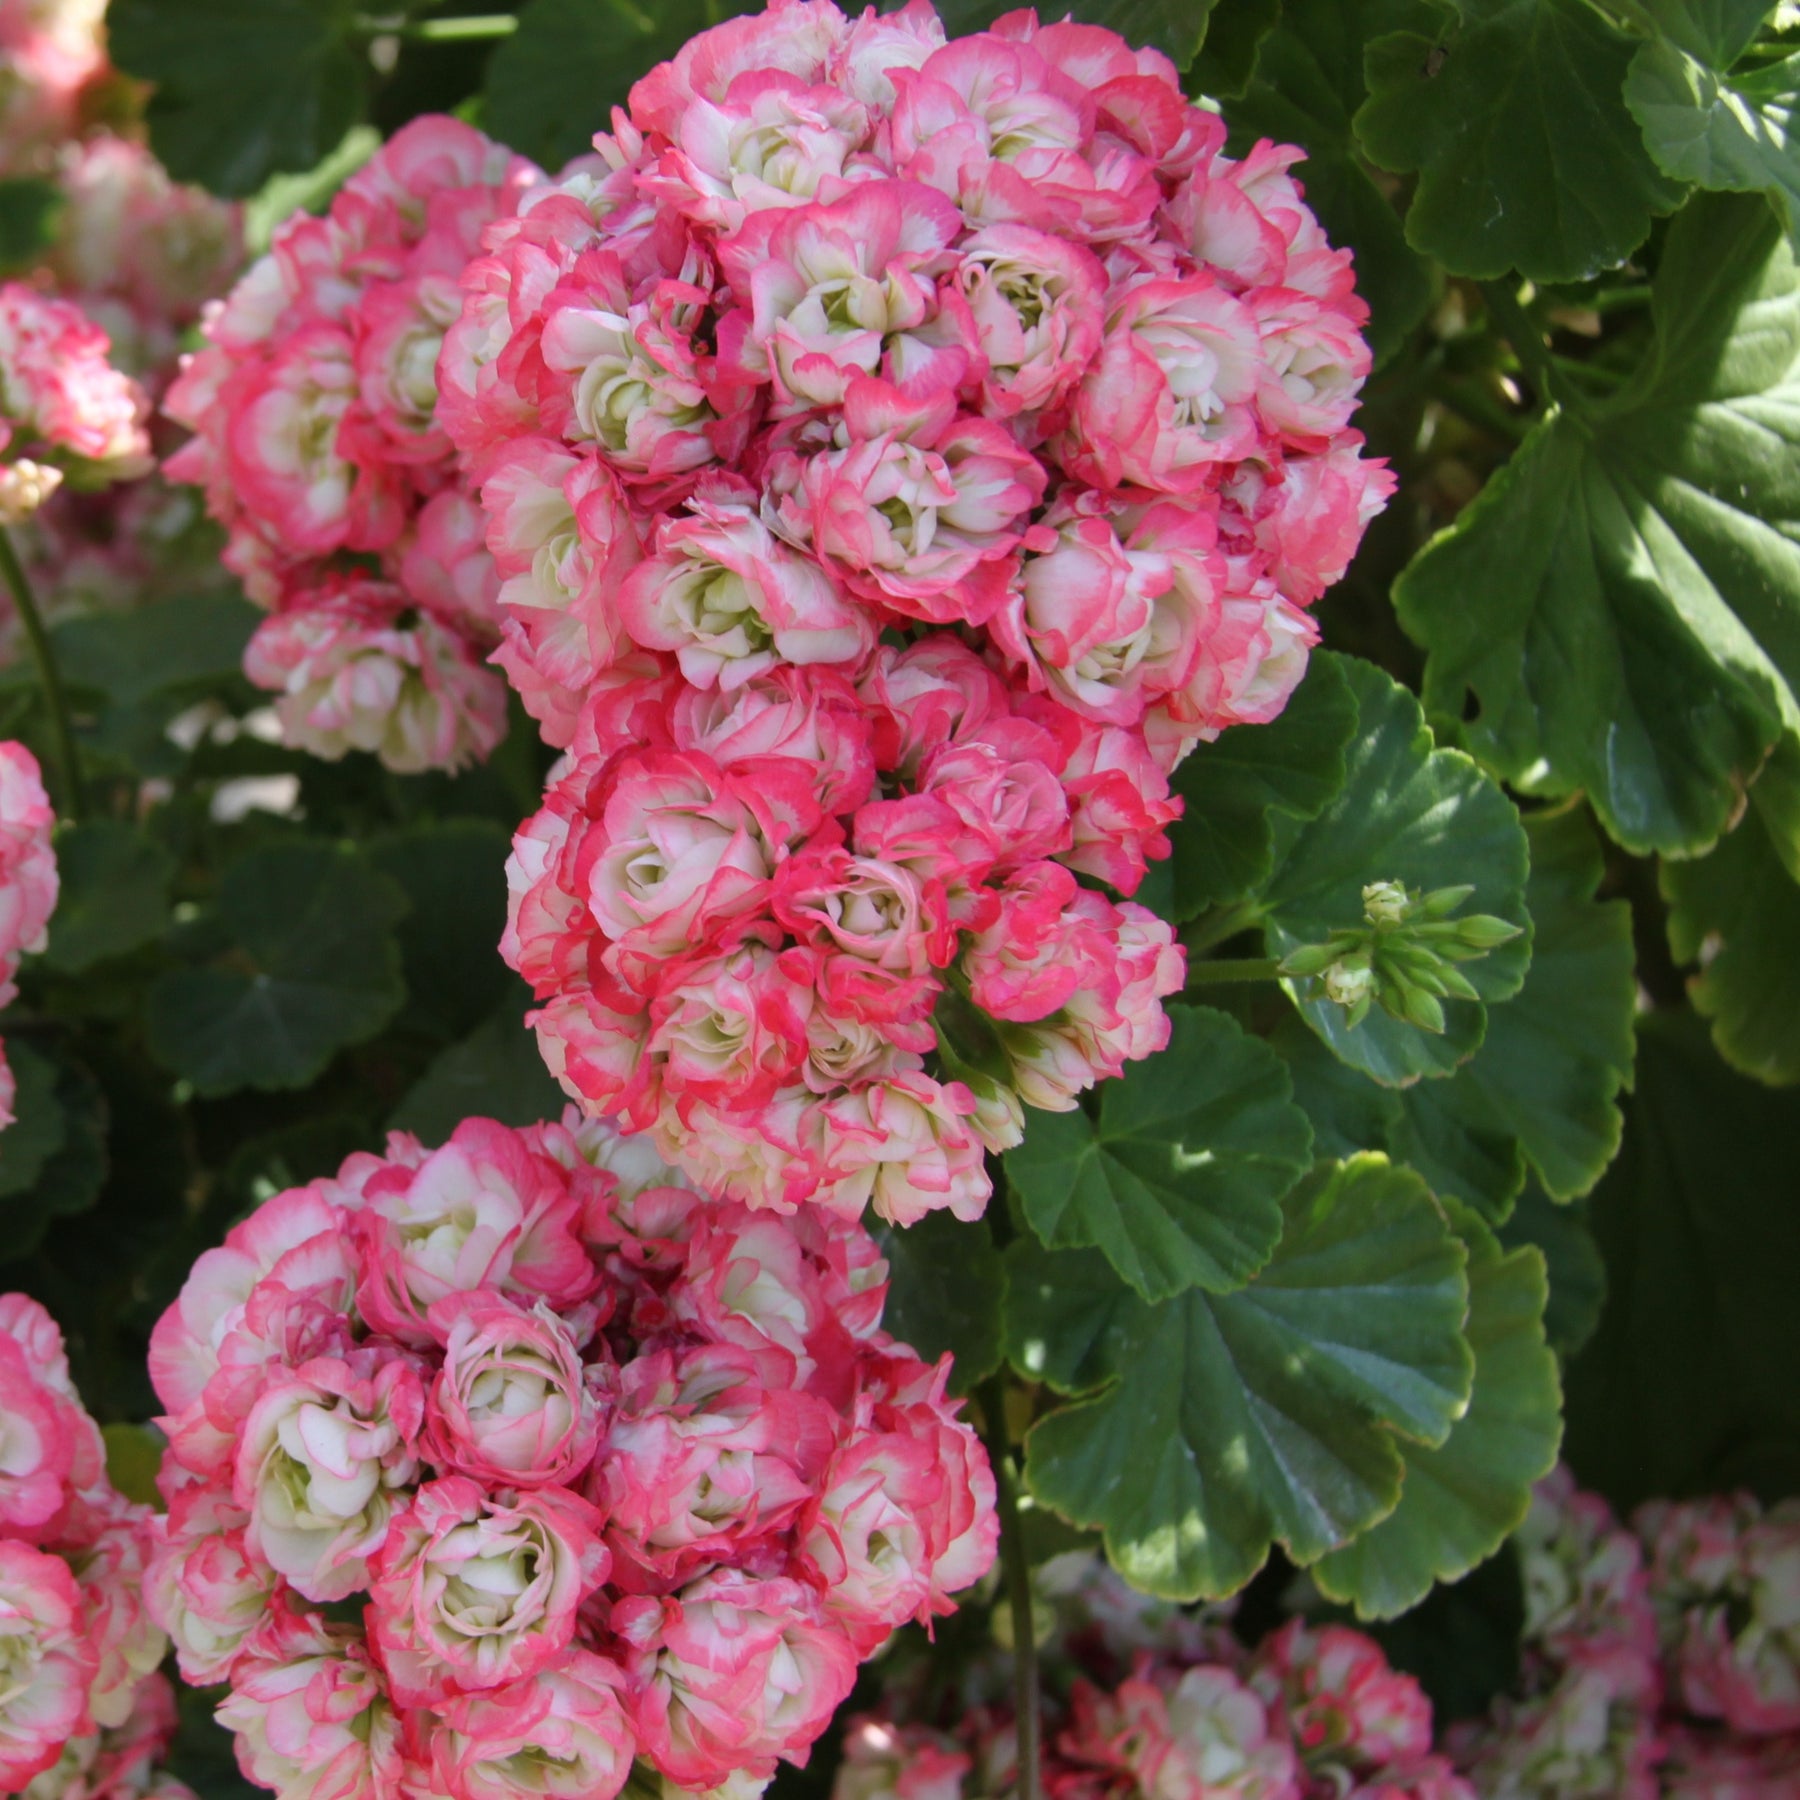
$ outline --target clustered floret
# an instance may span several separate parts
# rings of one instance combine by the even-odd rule
[[[47,928],[59,894],[59,877],[51,840],[54,817],[35,757],[21,743],[0,742],[0,1008],[10,1005],[19,996],[15,977],[23,953],[43,950],[47,941]],[[14,1122],[15,1079],[0,1045],[0,1129]]]
[[[27,1793],[35,1800],[194,1800],[185,1786],[154,1767],[174,1736],[175,1692],[158,1670],[168,1644],[142,1604],[143,1575],[151,1547],[152,1509],[122,1498],[107,1478],[103,1440],[72,1383],[60,1331],[40,1304],[20,1294],[0,1294],[0,1794]]]
[[[1086,1552],[1056,1558],[1038,1573],[1039,1600],[1053,1620],[1044,1653],[1050,1687],[1040,1785],[1052,1800],[1475,1800],[1476,1791],[1432,1745],[1432,1705],[1414,1678],[1392,1668],[1377,1643],[1354,1629],[1293,1619],[1248,1650],[1220,1616],[1203,1620],[1142,1600]],[[942,1727],[920,1722],[909,1705],[852,1721],[832,1800],[1001,1800],[1017,1791],[1017,1740],[1009,1703],[977,1681],[979,1698]]]
[[[204,484],[210,511],[228,528],[225,562],[273,615],[254,638],[245,665],[253,680],[273,691],[290,741],[325,756],[375,749],[395,769],[454,768],[487,754],[505,730],[504,683],[480,664],[498,638],[497,583],[477,506],[459,484],[457,457],[436,414],[435,365],[442,336],[460,309],[459,277],[489,223],[509,213],[535,168],[456,120],[426,117],[404,127],[337,192],[326,215],[293,217],[225,301],[208,310],[205,347],[186,360],[165,409],[197,435],[165,465],[173,477]]]
[[[106,0],[0,0],[0,170],[23,173],[41,168],[79,125],[84,93],[105,76],[107,64],[102,32]]]
[[[1556,1796],[1558,1800],[1773,1800],[1800,1793],[1800,1510],[1791,1501],[1766,1511],[1748,1494],[1642,1506],[1625,1529],[1599,1496],[1580,1491],[1565,1468],[1541,1483],[1518,1538],[1527,1602],[1521,1694],[1498,1703],[1488,1720],[1453,1729],[1449,1746],[1484,1795]]]
[[[1218,116],[1184,100],[1172,64],[1101,29],[1010,14],[987,33],[950,42],[926,0],[852,22],[825,0],[784,0],[703,34],[639,84],[596,148],[489,230],[439,359],[437,420],[464,456],[503,583],[501,664],[565,760],[516,844],[506,955],[543,1001],[534,1021],[550,1067],[585,1108],[651,1132],[665,1157],[756,1207],[813,1200],[905,1221],[942,1205],[971,1218],[986,1204],[985,1153],[1020,1141],[1023,1104],[1057,1108],[1168,1040],[1161,1002],[1184,978],[1168,927],[1126,896],[1168,847],[1171,769],[1198,739],[1279,713],[1317,635],[1305,608],[1339,575],[1392,483],[1347,424],[1369,364],[1349,255],[1328,246],[1289,171],[1300,153],[1265,143],[1233,160]]]
[[[671,1789],[755,1792],[782,1758],[802,1763],[865,1659],[904,1621],[936,1616],[993,1561],[994,1477],[947,1392],[948,1358],[933,1368],[881,1330],[886,1267],[864,1229],[816,1210],[786,1221],[702,1197],[644,1145],[571,1112],[564,1123],[520,1129],[466,1120],[439,1151],[395,1133],[384,1156],[356,1154],[336,1176],[275,1196],[204,1256],[152,1337],[151,1368],[170,1441],[161,1481],[169,1507],[149,1576],[150,1599],[190,1682],[231,1686],[219,1710],[248,1778],[281,1791],[509,1800],[520,1792],[609,1800],[640,1760]]]
[[[0,283],[0,527],[25,519],[67,477],[88,487],[149,471],[148,404],[137,383],[111,365],[108,335],[71,302],[48,296],[20,282]]]

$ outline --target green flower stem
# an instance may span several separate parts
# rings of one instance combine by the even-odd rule
[[[1557,379],[1554,361],[1540,330],[1532,321],[1506,281],[1482,282],[1481,289],[1493,322],[1512,349],[1523,371],[1531,382],[1540,403],[1546,405],[1563,398],[1564,387]]]
[[[1246,901],[1213,910],[1190,923],[1179,933],[1179,940],[1191,958],[1261,922],[1261,910],[1254,902]]]
[[[1000,1528],[1000,1555],[1011,1614],[1013,1643],[1018,1770],[1017,1800],[1041,1800],[1041,1707],[1031,1583],[1013,1472],[1005,1413],[1004,1379],[996,1374],[981,1385],[979,1395],[986,1430],[985,1437],[995,1477]]]
[[[79,761],[66,694],[54,653],[27,576],[7,529],[0,527],[0,572],[12,596],[26,634],[50,712],[62,816],[78,822],[84,816],[85,804]]]
[[[1280,960],[1275,958],[1247,958],[1243,959],[1219,959],[1201,962],[1190,967],[1187,983],[1188,987],[1226,983],[1271,981],[1279,978]]]
[[[512,35],[518,29],[518,18],[511,13],[459,16],[402,22],[392,28],[392,34],[406,41],[440,43],[477,42],[493,41]]]

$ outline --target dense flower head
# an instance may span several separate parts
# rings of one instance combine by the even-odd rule
[[[1651,1592],[1663,1646],[1682,1705],[1695,1718],[1721,1720],[1733,1732],[1758,1735],[1800,1732],[1800,1504],[1789,1500],[1765,1511],[1752,1495],[1740,1493],[1681,1503],[1653,1502],[1639,1509],[1631,1523],[1646,1547]]]
[[[188,1680],[231,1688],[220,1709],[248,1778],[284,1793],[444,1794],[455,1800],[510,1800],[523,1791],[607,1800],[640,1762],[674,1789],[756,1791],[783,1758],[801,1763],[866,1659],[906,1620],[930,1621],[989,1568],[997,1541],[993,1478],[979,1444],[947,1396],[948,1360],[933,1368],[880,1329],[887,1268],[861,1226],[817,1211],[784,1221],[703,1196],[640,1141],[570,1110],[563,1122],[519,1130],[468,1119],[435,1151],[402,1133],[323,1180],[273,1196],[203,1256],[152,1336],[151,1375],[167,1413],[166,1500],[146,1590]]]
[[[0,0],[0,173],[11,175],[40,169],[79,124],[84,91],[107,71],[102,27],[106,0]]]
[[[17,996],[16,974],[22,954],[44,949],[48,924],[58,898],[59,876],[51,839],[54,817],[35,757],[21,743],[4,742],[0,744],[0,1006],[9,1005]],[[0,1129],[13,1122],[14,1081],[0,1048]],[[0,1497],[0,1526],[9,1521],[4,1499]],[[8,1477],[0,1473],[0,1494]]]
[[[172,477],[203,484],[210,512],[228,529],[225,559],[257,602],[305,622],[249,666],[252,678],[288,696],[309,689],[307,699],[279,708],[295,741],[330,755],[351,746],[377,751],[394,768],[455,767],[497,740],[505,687],[479,664],[498,640],[497,580],[472,503],[458,489],[458,460],[436,412],[438,347],[461,307],[460,275],[490,223],[510,212],[535,169],[456,120],[434,117],[407,124],[339,190],[325,216],[295,215],[222,302],[207,306],[203,348],[186,358],[165,410],[196,434],[166,465]],[[388,612],[420,615],[406,645],[371,644],[365,609],[317,605],[317,593],[366,577],[373,562],[398,598]],[[432,715],[390,727],[386,714],[396,706]]]
[[[1373,1639],[1349,1628],[1291,1622],[1252,1649],[1232,1634],[1226,1608],[1192,1613],[1135,1595],[1090,1553],[1071,1552],[1043,1566],[1034,1580],[1047,1628],[1038,1646],[1044,1677],[1043,1791],[1057,1800],[1310,1800],[1352,1795],[1374,1800],[1475,1800],[1475,1791],[1432,1746],[1432,1708],[1415,1681],[1391,1667]],[[851,1721],[833,1800],[1003,1800],[1017,1789],[1008,1669],[977,1665],[947,1706],[935,1681],[910,1692],[903,1677],[885,1697],[886,1711]]]
[[[152,1509],[126,1500],[110,1486],[101,1434],[73,1386],[59,1328],[38,1302],[17,1293],[0,1295],[0,1793],[29,1792],[40,1800],[136,1800],[152,1791],[166,1800],[192,1800],[184,1788],[154,1768],[175,1732],[173,1691],[158,1671],[168,1644],[143,1604],[144,1574],[152,1543]]]
[[[89,486],[148,470],[147,402],[137,383],[111,365],[109,336],[76,305],[19,282],[0,283],[0,519],[9,524],[30,511],[13,490],[20,478],[6,471],[49,468]]]
[[[1024,1105],[1068,1110],[1081,1091],[1167,1042],[1162,1002],[1184,979],[1169,929],[1128,898],[1169,846],[1172,768],[1196,741],[1279,714],[1317,636],[1307,608],[1342,570],[1392,482],[1347,424],[1369,361],[1348,255],[1327,247],[1280,149],[1227,158],[1219,117],[1185,101],[1170,63],[1101,29],[1010,14],[986,33],[951,41],[926,0],[852,19],[825,0],[779,0],[703,34],[639,83],[595,148],[487,228],[437,363],[437,414],[485,511],[504,638],[495,658],[565,760],[516,840],[506,955],[536,988],[547,1062],[584,1109],[649,1132],[669,1160],[756,1208],[811,1201],[904,1223],[940,1206],[970,1218],[986,1203],[985,1153],[1018,1142]]]

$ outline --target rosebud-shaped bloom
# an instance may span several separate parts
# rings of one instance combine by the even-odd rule
[[[759,1579],[729,1568],[712,1573],[668,1600],[628,1599],[614,1607],[613,1627],[628,1648],[627,1669],[632,1685],[632,1713],[640,1750],[663,1774],[686,1789],[710,1789],[740,1771],[760,1777],[772,1774],[778,1757],[800,1763],[852,1685],[857,1658],[849,1640],[825,1621],[813,1590],[790,1579]]]
[[[769,379],[779,397],[795,410],[841,405],[856,376],[880,375],[897,384],[950,390],[959,385],[970,362],[961,320],[939,317],[939,293],[933,279],[962,223],[955,207],[933,190],[902,182],[869,179],[854,186],[839,200],[753,215],[720,249],[732,286],[749,311],[728,314],[721,327],[721,356],[741,380]]]
[[[445,1297],[488,1289],[529,1302],[539,1297],[554,1307],[567,1307],[592,1295],[601,1277],[576,1235],[582,1207],[570,1171],[530,1149],[518,1134],[489,1120],[469,1119],[458,1126],[444,1146],[409,1165],[390,1161],[365,1185],[365,1206],[357,1221],[363,1263],[356,1301],[364,1318],[373,1327],[416,1346],[444,1340],[450,1321],[427,1316]]]
[[[245,1543],[249,1514],[233,1506],[210,1485],[196,1485],[175,1493],[166,1516],[156,1523],[154,1548],[146,1574],[145,1597],[152,1616],[172,1641],[184,1680],[207,1687],[227,1677],[246,1641],[264,1619],[277,1580],[272,1569],[259,1558],[252,1558]]]
[[[370,1630],[396,1696],[408,1706],[433,1705],[455,1693],[494,1688],[534,1675],[559,1660],[574,1634],[576,1608],[605,1580],[609,1558],[598,1537],[599,1516],[591,1507],[563,1489],[524,1492],[509,1504],[486,1496],[475,1482],[457,1476],[421,1487],[408,1511],[395,1521],[371,1583]]]
[[[65,1548],[82,1595],[84,1630],[97,1662],[88,1705],[97,1727],[120,1728],[130,1716],[138,1686],[160,1666],[170,1646],[145,1605],[145,1569],[153,1547],[152,1514],[147,1507],[131,1503],[105,1486],[83,1500],[78,1544]]]
[[[59,895],[59,878],[50,839],[54,818],[35,758],[22,744],[0,742],[0,1006],[9,1003],[17,991],[12,978],[22,952],[43,950],[47,939],[47,926]]]
[[[836,1177],[828,1202],[849,1217],[857,1217],[865,1205],[889,1223],[908,1225],[943,1207],[964,1221],[981,1217],[993,1187],[985,1169],[985,1147],[970,1122],[974,1098],[961,1082],[942,1083],[922,1072],[902,1072],[829,1101],[823,1110],[831,1128],[831,1164]]]
[[[73,304],[44,295],[20,283],[0,283],[0,450],[33,454],[38,461],[70,463],[104,477],[139,475],[147,470],[149,445],[143,422],[149,406],[137,384],[109,364],[109,339]]]
[[[959,245],[955,279],[967,303],[985,365],[983,396],[987,410],[1002,416],[1053,408],[1083,376],[1100,347],[1105,306],[1105,273],[1094,255],[1065,239],[1017,225],[1000,224],[971,233]]]
[[[1337,1626],[1311,1628],[1294,1619],[1260,1647],[1253,1683],[1285,1719],[1302,1754],[1309,1763],[1340,1762],[1363,1774],[1390,1763],[1406,1763],[1426,1756],[1431,1748],[1432,1707],[1416,1680],[1391,1668],[1379,1646],[1360,1632]]]
[[[575,1481],[592,1457],[598,1428],[593,1397],[586,1384],[580,1354],[568,1327],[540,1301],[530,1310],[495,1294],[481,1292],[447,1296],[433,1308],[432,1325],[445,1332],[445,1358],[431,1391],[425,1452],[440,1468],[500,1486],[527,1487]]]
[[[278,695],[276,711],[289,742],[332,761],[353,749],[374,752],[390,769],[407,774],[435,767],[453,771],[486,756],[505,733],[504,694],[499,682],[479,666],[463,637],[408,603],[400,588],[354,578],[293,594],[278,614],[258,627],[245,652],[245,672],[254,683]]]
[[[384,1682],[356,1634],[326,1625],[320,1617],[284,1606],[272,1613],[234,1675],[232,1692],[216,1709],[217,1722],[236,1733],[239,1765],[249,1779],[295,1800],[341,1800],[348,1796],[397,1796],[402,1760],[397,1720]]]
[[[1273,1726],[1262,1699],[1225,1667],[1202,1665],[1173,1678],[1134,1677],[1122,1683],[1115,1697],[1078,1682],[1073,1699],[1073,1720],[1059,1746],[1076,1761],[1128,1775],[1137,1791],[1165,1800],[1300,1800],[1304,1790],[1300,1765],[1285,1735]]]
[[[32,1538],[50,1526],[64,1506],[69,1485],[80,1461],[83,1475],[91,1478],[91,1454],[84,1457],[83,1417],[25,1342],[8,1330],[0,1334],[0,1528]],[[10,1298],[16,1310],[42,1314],[36,1303],[19,1296]],[[10,1328],[25,1322],[16,1318],[5,1321]],[[40,1322],[55,1329],[47,1314]]]
[[[1326,439],[1346,425],[1372,363],[1369,348],[1360,331],[1368,312],[1358,299],[1335,305],[1293,290],[1270,289],[1257,294],[1251,305],[1261,337],[1261,357],[1257,374],[1256,407],[1265,427],[1303,445]]]
[[[952,1419],[954,1407],[942,1397],[947,1364],[924,1396],[901,1404],[872,1392],[859,1397],[853,1429],[838,1449],[799,1525],[801,1563],[821,1584],[828,1610],[839,1619],[863,1656],[871,1654],[896,1626],[914,1618],[923,1623],[955,1609],[950,1593],[974,1584],[991,1564],[999,1540],[992,1472],[970,1429]]]
[[[691,498],[687,515],[666,517],[659,528],[653,554],[633,570],[618,592],[617,611],[634,640],[649,649],[674,653],[688,681],[701,688],[735,688],[781,661],[803,665],[858,662],[875,640],[875,624],[866,609],[846,597],[817,562],[782,545],[747,506],[731,498]]]
[[[792,1359],[724,1344],[705,1344],[683,1351],[658,1350],[636,1358],[621,1370],[618,1404],[595,1462],[590,1491],[607,1518],[607,1540],[615,1554],[615,1579],[632,1590],[667,1591],[712,1562],[739,1559],[790,1522],[809,1494],[836,1440],[836,1421],[826,1405],[785,1385],[795,1378]]]
[[[11,1539],[0,1539],[0,1791],[18,1792],[57,1761],[67,1740],[91,1729],[88,1696],[96,1665],[95,1651],[83,1628],[79,1590],[67,1566],[59,1559]]]
[[[1201,487],[1216,464],[1237,461],[1255,445],[1255,427],[1251,407],[1259,375],[1259,331],[1254,315],[1209,275],[1183,281],[1150,280],[1113,298],[1101,353],[1079,388],[1064,449],[1072,472],[1100,488],[1134,485],[1165,493],[1191,493]]]
[[[306,1597],[320,1602],[342,1599],[366,1584],[369,1557],[380,1548],[418,1468],[415,1451],[425,1403],[418,1373],[405,1356],[373,1349],[351,1353],[351,1360],[318,1358],[293,1371],[276,1372],[249,1414],[236,1456],[233,1499],[250,1517],[246,1541]]]
[[[843,1759],[834,1781],[831,1800],[963,1800],[965,1782],[973,1767],[970,1756],[943,1734],[922,1726],[896,1725],[872,1716],[853,1720],[844,1735]]]
[[[630,1776],[635,1743],[620,1695],[622,1677],[613,1663],[579,1648],[558,1664],[508,1686],[455,1696],[443,1709],[431,1731],[432,1768],[443,1789],[460,1800],[611,1800]]]

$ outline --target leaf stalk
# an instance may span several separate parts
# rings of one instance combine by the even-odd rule
[[[1018,1773],[1016,1790],[1017,1800],[1042,1800],[1041,1769],[1041,1703],[1029,1561],[1026,1552],[1005,1414],[1004,1379],[997,1375],[982,1383],[979,1392],[988,1449],[995,1476],[1000,1527],[1000,1555],[1011,1614],[1013,1644]]]
[[[0,526],[0,572],[13,599],[29,645],[50,714],[52,739],[62,817],[79,822],[86,813],[79,758],[67,696],[53,649],[25,569],[8,530]]]

